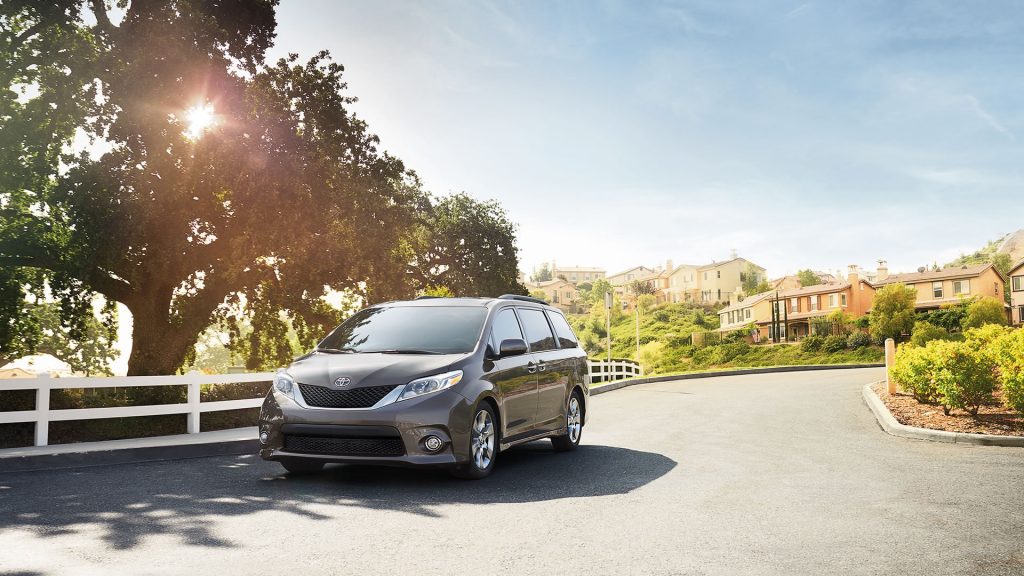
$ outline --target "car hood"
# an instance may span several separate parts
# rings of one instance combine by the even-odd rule
[[[415,355],[364,353],[332,354],[316,353],[295,361],[287,370],[297,383],[325,386],[331,386],[337,378],[348,377],[351,381],[347,388],[405,384],[415,379],[448,371],[452,364],[466,356],[465,354],[439,355]]]

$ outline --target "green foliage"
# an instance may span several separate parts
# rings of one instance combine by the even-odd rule
[[[442,298],[454,297],[455,293],[448,287],[444,285],[428,285],[422,290],[422,295]]]
[[[759,294],[770,289],[767,285],[767,283],[761,276],[761,271],[752,263],[748,262],[744,272],[741,275],[742,290],[747,295]],[[763,291],[758,289],[762,287],[762,283],[766,287]]]
[[[824,338],[821,345],[821,351],[827,353],[835,353],[846,349],[847,344],[847,340],[845,336],[841,334],[834,334]]]
[[[915,320],[914,309],[917,292],[901,283],[895,283],[883,287],[876,292],[873,304],[870,322],[871,333],[877,342],[891,337],[898,341],[902,339],[904,334],[908,334],[912,332]]]
[[[947,415],[954,408],[964,409],[976,417],[981,404],[991,401],[996,384],[995,363],[989,355],[975,348],[968,342],[956,342],[934,341],[927,346],[931,353],[932,375],[938,399]]]
[[[613,288],[609,282],[603,278],[596,280],[591,283],[583,283],[578,286],[578,296],[579,302],[584,308],[596,305],[604,305],[605,294],[613,291]]]
[[[628,290],[633,296],[652,295],[656,293],[656,289],[649,282],[641,280],[634,280],[628,284]]]
[[[867,333],[859,330],[851,332],[847,338],[846,344],[849,349],[855,349],[867,347],[871,344],[871,336]]]
[[[933,377],[933,368],[934,364],[930,350],[910,344],[899,345],[893,365],[890,369],[890,375],[903,390],[912,394],[917,401],[925,403],[936,402],[938,395]]]
[[[666,347],[665,343],[657,341],[654,341],[641,345],[639,353],[639,361],[645,373],[657,373],[662,370]]]
[[[990,349],[992,357],[998,368],[1003,388],[1003,395],[1004,403],[1024,416],[1024,329],[1017,329],[1012,331],[1003,333],[994,343]]]
[[[974,301],[969,304],[967,308],[967,313],[962,323],[962,328],[965,330],[972,328],[977,328],[988,324],[1003,325],[1007,324],[1007,316],[1003,301],[995,298],[982,298]]]
[[[805,337],[800,344],[801,348],[806,352],[816,352],[821,350],[825,340],[825,337],[817,334],[813,334]]]
[[[552,271],[548,263],[545,262],[541,264],[540,268],[531,275],[530,280],[533,283],[545,282],[553,279]]]
[[[944,328],[937,326],[925,321],[917,321],[914,325],[911,341],[915,346],[921,347],[925,346],[928,342],[935,340],[945,340],[949,339],[949,334]]]
[[[820,277],[811,269],[804,269],[797,272],[797,277],[801,287],[813,286],[821,283]]]
[[[550,302],[547,293],[542,290],[532,290],[529,295],[534,298],[542,300],[546,302]]]
[[[943,305],[940,309],[920,312],[916,316],[918,321],[924,321],[944,329],[951,334],[960,331],[967,312],[970,300],[964,300],[958,303]]]

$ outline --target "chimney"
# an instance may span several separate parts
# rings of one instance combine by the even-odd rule
[[[848,267],[847,282],[852,285],[856,285],[859,280],[859,267],[856,265],[849,265]]]
[[[669,260],[666,260],[666,270],[671,273],[674,269],[673,262],[671,259],[667,259]]]
[[[886,279],[889,275],[889,273],[887,265],[887,261],[883,260],[879,260],[878,263],[877,274],[876,281],[882,281]]]

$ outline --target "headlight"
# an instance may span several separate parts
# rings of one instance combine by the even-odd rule
[[[407,384],[397,400],[400,401],[440,391],[460,383],[464,373],[460,370],[415,380]]]
[[[294,380],[288,373],[281,369],[276,374],[274,378],[274,386],[278,391],[287,396],[294,399],[293,392]]]

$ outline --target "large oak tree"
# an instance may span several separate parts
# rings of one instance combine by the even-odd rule
[[[435,208],[412,172],[380,148],[378,140],[351,111],[341,68],[323,52],[304,64],[294,56],[269,64],[263,58],[275,35],[274,0],[187,0],[119,2],[122,18],[115,25],[103,0],[63,1],[53,3],[5,2],[0,15],[0,33],[6,64],[1,72],[0,267],[37,269],[127,306],[134,318],[129,374],[168,374],[179,368],[204,328],[233,309],[253,311],[253,328],[274,331],[285,316],[303,333],[323,332],[340,318],[321,296],[330,291],[354,291],[370,301],[409,296],[418,287],[450,279],[479,293],[517,290],[516,253],[511,226],[489,236],[452,222],[443,202]],[[474,280],[476,274],[495,272],[475,250],[497,251],[505,268],[492,281]],[[459,212],[471,217],[480,212],[507,223],[500,207],[466,201]],[[190,126],[190,110],[212,113],[212,126]],[[467,236],[438,242],[428,231],[444,228]],[[71,142],[91,138],[95,147],[72,154]]]

